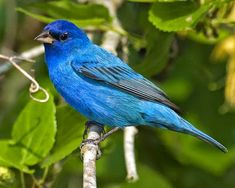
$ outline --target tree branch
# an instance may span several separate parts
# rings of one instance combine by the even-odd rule
[[[81,148],[81,153],[83,157],[83,188],[95,188],[97,187],[96,178],[96,164],[97,154],[98,154],[100,150],[98,145],[93,143],[94,142],[85,142],[83,146]],[[90,140],[94,140],[99,139],[101,134],[102,134],[102,130],[100,126],[93,124],[88,126],[90,127],[89,128],[87,134],[88,135],[87,139]]]

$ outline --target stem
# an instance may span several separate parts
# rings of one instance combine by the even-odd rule
[[[37,179],[33,174],[31,176],[33,180],[33,184],[32,187],[34,188],[36,186],[39,188],[45,187],[46,188],[45,182],[46,183],[45,181],[47,177],[49,168],[47,167],[46,167],[43,173],[43,177],[42,175],[41,179]]]
[[[18,56],[16,57],[20,57],[26,59],[32,59],[39,56],[40,55],[44,53],[44,50],[43,45],[38,45],[40,46],[37,46],[22,53]],[[11,69],[12,65],[13,64],[5,63],[2,65],[0,65],[0,75],[2,75],[7,72],[7,71]],[[18,63],[22,62],[23,61],[19,61]],[[9,59],[4,59],[7,60]]]
[[[127,174],[127,180],[131,182],[134,182],[138,180],[138,176],[136,168],[135,156],[134,149],[134,145],[135,135],[136,135],[138,131],[135,127],[131,126],[133,127],[126,127],[124,130],[124,149],[125,159]]]
[[[40,183],[34,175],[32,174],[31,176],[33,181],[32,188],[37,187],[37,188],[41,188],[41,184]]]
[[[49,168],[47,166],[44,171],[43,175],[40,181],[40,184],[44,184],[45,181],[47,177]]]
[[[21,171],[20,170],[20,174],[21,186],[22,188],[26,188],[25,184],[24,173]]]
[[[24,61],[23,60],[30,62],[34,62],[34,60],[30,59],[27,58],[26,54],[21,54],[24,56],[14,56],[10,57],[3,55],[0,54],[0,59],[6,60],[10,62],[11,64],[12,65],[24,75],[27,79],[31,81],[31,84],[29,89],[30,97],[34,100],[38,102],[47,102],[49,99],[49,94],[45,89],[41,87],[37,81],[29,74],[16,63],[16,60]],[[43,99],[41,99],[35,98],[32,94],[38,93],[36,92],[41,91],[45,94],[45,98]]]

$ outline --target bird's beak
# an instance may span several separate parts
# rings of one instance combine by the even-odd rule
[[[34,41],[35,40],[39,41],[43,43],[51,44],[56,40],[50,35],[49,31],[44,31],[36,37],[35,37]]]

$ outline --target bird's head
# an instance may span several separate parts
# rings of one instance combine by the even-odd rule
[[[38,36],[34,39],[44,43],[46,50],[48,49],[63,50],[67,50],[68,48],[72,49],[73,48],[80,48],[84,47],[88,44],[90,43],[90,42],[86,34],[80,29],[77,26],[70,22],[65,20],[58,20],[49,24],[44,28],[42,33],[38,35]]]

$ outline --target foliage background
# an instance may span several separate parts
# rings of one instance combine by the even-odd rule
[[[1,53],[10,55],[14,52],[19,53],[38,45],[33,39],[42,29],[45,24],[55,19],[64,18],[71,20],[94,35],[94,41],[98,44],[102,42],[102,34],[108,30],[113,30],[128,38],[129,64],[136,70],[158,84],[183,111],[183,116],[198,127],[224,144],[229,149],[229,153],[224,154],[210,146],[192,137],[158,129],[139,127],[139,132],[136,138],[136,153],[139,181],[135,183],[128,183],[124,180],[126,175],[123,152],[123,136],[121,132],[114,135],[102,144],[103,156],[97,163],[98,187],[114,188],[119,187],[158,187],[165,188],[176,187],[180,188],[213,187],[221,187],[226,188],[235,187],[235,115],[234,110],[235,102],[235,37],[234,33],[235,11],[235,2],[227,0],[204,1],[150,0],[136,0],[124,1],[118,10],[118,17],[124,30],[112,27],[112,20],[106,8],[101,5],[66,0],[60,1],[32,0],[0,0],[0,47]],[[78,148],[81,142],[85,119],[64,103],[55,90],[49,80],[43,57],[39,57],[33,66],[36,71],[36,77],[42,86],[51,91],[51,100],[45,104],[41,104],[31,101],[28,95],[28,81],[13,68],[6,72],[0,74],[0,187],[20,187],[24,176],[26,187],[32,187],[33,184],[50,186],[55,188],[74,187],[82,187],[82,164],[80,160]],[[29,71],[32,65],[28,63],[21,63],[22,67]],[[121,44],[118,53],[122,56]],[[5,63],[1,62],[0,71]]]

